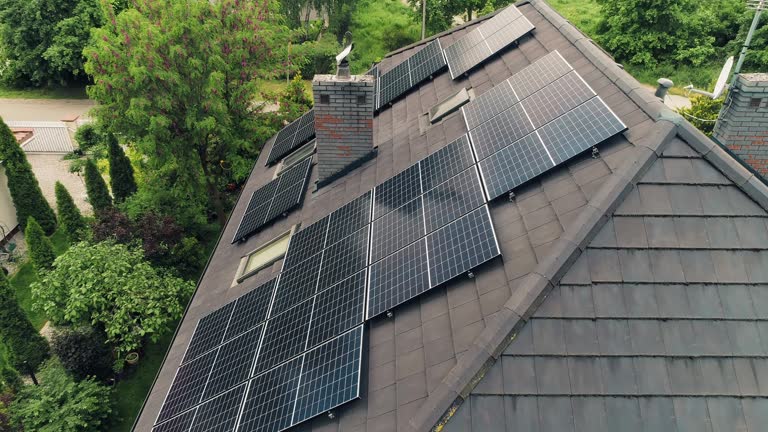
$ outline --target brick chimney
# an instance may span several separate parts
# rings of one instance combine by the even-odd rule
[[[765,177],[768,176],[768,73],[756,73],[754,74],[740,74],[735,81],[725,102],[725,109],[714,129],[713,136]]]
[[[325,186],[376,155],[373,145],[373,120],[375,93],[375,77],[367,75],[350,75],[346,57],[338,58],[338,70],[336,75],[314,75],[313,84],[316,142],[319,172],[318,187]]]

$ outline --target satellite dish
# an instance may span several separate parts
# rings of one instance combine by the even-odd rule
[[[728,78],[733,67],[734,61],[734,57],[732,56],[727,59],[718,79],[713,92],[713,99],[716,99],[720,97],[725,89]]]

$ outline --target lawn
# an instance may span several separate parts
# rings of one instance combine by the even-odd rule
[[[595,0],[549,0],[549,4],[567,19],[588,35],[594,35],[600,16],[600,11],[599,6]]]
[[[264,92],[277,93],[282,91],[288,84],[285,79],[279,80],[263,80],[258,83],[259,91]],[[312,97],[312,79],[304,79],[303,82],[306,90],[310,98]]]
[[[87,99],[88,97],[84,87],[50,88],[39,88],[19,89],[0,86],[0,98],[31,99]]]

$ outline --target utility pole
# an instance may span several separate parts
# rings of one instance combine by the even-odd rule
[[[743,46],[731,80],[731,85],[734,84],[737,76],[740,72],[744,62],[746,55],[751,43],[752,38],[760,20],[761,14],[766,5],[766,0],[747,0],[747,8],[753,8],[756,10],[754,18]]]
[[[421,1],[422,5],[422,27],[421,38],[423,41],[426,37],[426,1],[428,0],[423,0]]]

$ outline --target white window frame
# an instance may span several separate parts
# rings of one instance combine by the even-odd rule
[[[314,155],[316,148],[316,140],[313,139],[300,147],[283,158],[280,162],[276,170],[273,178],[275,178],[288,169],[310,156]],[[296,157],[297,155],[301,155],[303,153],[302,157]],[[295,160],[291,158],[295,156]]]
[[[290,244],[291,239],[297,229],[294,225],[291,229],[282,233],[241,257],[240,260],[235,278],[233,282],[232,286],[236,285],[240,283],[261,271],[272,266],[276,262],[284,258]],[[285,251],[255,268],[250,270],[246,271],[250,258],[255,255],[266,250],[270,247],[279,242],[283,241],[287,236],[288,240]]]

